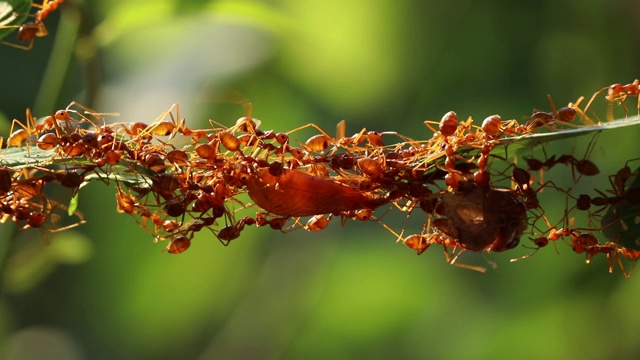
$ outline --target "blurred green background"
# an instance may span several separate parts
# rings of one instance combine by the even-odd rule
[[[252,359],[593,358],[639,358],[640,316],[635,304],[640,295],[640,273],[625,280],[618,269],[609,275],[604,255],[587,265],[565,245],[549,246],[528,259],[509,264],[509,259],[532,252],[525,248],[499,254],[467,255],[463,262],[488,266],[490,261],[499,264],[485,275],[448,265],[437,247],[417,257],[376,223],[334,225],[319,233],[296,231],[286,234],[252,227],[227,248],[203,232],[184,255],[169,255],[130,217],[116,213],[114,191],[94,183],[80,191],[80,208],[89,223],[78,229],[44,237],[41,231],[18,232],[12,224],[0,225],[0,254],[4,259],[0,298],[0,359]],[[430,136],[422,121],[437,120],[448,110],[480,120],[497,112],[504,118],[524,119],[535,109],[549,110],[547,93],[561,106],[615,82],[629,83],[640,75],[640,2],[633,0],[504,2],[494,1],[394,1],[280,0],[262,1],[68,0],[46,22],[51,36],[37,40],[31,52],[1,46],[2,90],[0,109],[7,119],[24,118],[24,108],[31,107],[40,117],[75,100],[103,112],[120,112],[115,121],[151,121],[177,101],[190,127],[204,127],[210,118],[229,125],[244,114],[242,107],[218,101],[226,89],[235,89],[254,104],[254,114],[268,130],[286,131],[313,121],[332,133],[336,122],[346,118],[349,135],[363,128],[396,131],[421,140]],[[640,131],[635,127],[602,134],[592,155],[604,174],[613,174],[629,159],[638,156],[637,140]],[[547,145],[547,153],[582,153],[590,138]],[[586,187],[608,189],[607,179],[582,181]],[[545,208],[549,214],[563,213],[564,199]],[[402,216],[384,221],[402,227]],[[547,176],[561,183],[567,172]]]

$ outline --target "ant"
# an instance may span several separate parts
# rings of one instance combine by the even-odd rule
[[[4,195],[12,191],[15,180],[19,179],[22,171],[16,170],[6,166],[2,166],[0,169],[0,195]],[[12,172],[19,175],[17,177],[11,174]]]
[[[170,241],[171,242],[167,245],[166,249],[169,254],[179,254],[184,252],[190,247],[192,239],[186,236],[183,235],[179,236]]]
[[[640,250],[626,248],[615,242],[608,242],[601,245],[594,236],[590,234],[581,234],[572,236],[572,247],[576,253],[586,253],[585,263],[589,264],[595,255],[602,253],[606,255],[608,260],[609,265],[608,269],[609,273],[613,273],[615,267],[614,263],[614,259],[616,260],[623,274],[626,278],[630,277],[640,257]],[[627,258],[629,260],[633,261],[632,269],[627,272],[623,263],[621,257]]]
[[[499,133],[502,120],[499,115],[493,115],[486,118],[483,122],[481,128],[484,133],[485,134],[480,156],[477,163],[478,169],[474,174],[474,180],[476,184],[483,186],[490,186],[490,175],[486,170],[490,153],[493,148],[494,148],[495,144],[491,139]]]
[[[627,247],[618,247],[616,250],[616,255],[620,266],[622,271],[626,278],[630,277],[637,263],[640,258],[640,250],[625,248]],[[622,256],[631,261],[633,261],[633,265],[630,271],[626,273],[625,269],[622,265],[621,261],[620,256]]]
[[[75,105],[86,112],[91,110],[75,102],[71,102],[65,109],[57,111],[51,115],[44,118],[42,122],[38,123],[36,119],[32,114],[29,108],[26,109],[26,125],[16,119],[13,120],[10,130],[10,135],[7,141],[6,147],[19,147],[24,145],[32,134],[39,138],[36,143],[38,147],[43,150],[51,150],[61,144],[64,152],[71,156],[77,156],[82,154],[85,148],[81,147],[80,139],[87,143],[90,139],[86,136],[83,137],[78,131],[80,124],[86,123],[95,128],[97,127],[94,122],[76,110],[72,109]],[[71,117],[71,113],[77,114],[82,119],[78,120]],[[71,129],[71,123],[78,124],[75,129]],[[65,126],[64,129],[60,126],[59,122],[64,122]],[[47,133],[46,130],[54,130],[56,133]],[[22,128],[14,131],[16,125]],[[92,145],[96,145],[95,141]]]
[[[527,211],[537,209],[541,212],[536,218],[533,223],[534,225],[541,217],[547,224],[547,226],[552,227],[545,215],[545,211],[542,207],[538,198],[538,193],[539,193],[549,186],[561,192],[566,193],[567,191],[555,185],[552,181],[548,181],[542,184],[536,190],[531,186],[534,182],[528,171],[513,165],[512,175],[511,177],[515,185],[516,197],[523,199],[523,203]]]
[[[524,159],[527,163],[530,171],[542,171],[544,169],[548,170],[558,164],[563,164],[571,167],[573,182],[577,184],[582,176],[594,176],[599,174],[600,172],[599,168],[591,161],[587,159],[594,147],[594,144],[600,132],[597,132],[588,145],[583,159],[579,160],[572,155],[562,155],[556,158],[555,155],[548,157],[543,146],[542,151],[546,160],[542,161],[531,157],[524,157]],[[576,172],[580,175],[576,179]]]
[[[633,204],[640,204],[640,188],[632,188],[621,195],[617,196],[608,196],[599,190],[595,189],[595,190],[600,196],[593,198],[586,194],[581,194],[576,201],[576,209],[584,211],[589,210],[592,205],[602,207],[599,210],[589,215],[595,215],[603,211],[609,206],[618,204],[626,200]]]
[[[562,164],[572,166],[572,172],[574,168],[580,175],[591,176],[599,174],[599,170],[595,164],[589,160],[584,159],[580,161],[571,155],[562,155],[557,158],[554,154],[548,159],[545,154],[546,161],[541,161],[534,158],[526,157],[524,158],[528,165],[530,170],[535,171],[546,169],[547,170],[558,164]]]
[[[557,110],[555,104],[549,94],[548,99],[552,110],[550,113],[541,111],[534,112],[531,116],[529,121],[524,125],[530,132],[543,126],[555,131],[555,125],[559,123],[568,124],[576,118],[577,110],[571,106],[563,107]]]
[[[443,246],[446,262],[453,266],[484,273],[488,270],[484,267],[458,263],[457,261],[463,253],[467,251],[464,247],[461,248],[458,242],[439,232],[428,234],[418,234],[410,235],[401,240],[405,245],[411,249],[416,251],[418,256],[428,249],[431,245],[435,244]],[[460,248],[460,250],[456,255],[455,253]]]
[[[325,216],[325,214],[322,214],[313,216],[309,219],[304,227],[306,230],[314,232],[320,231],[326,228],[329,224],[333,216],[334,215]]]
[[[457,114],[453,111],[448,111],[442,118],[438,125],[440,130],[436,131],[433,129],[435,134],[442,136],[443,140],[442,146],[444,147],[444,153],[445,157],[444,170],[448,172],[444,179],[447,186],[451,187],[454,191],[458,189],[459,185],[462,180],[462,176],[456,168],[455,164],[458,158],[455,154],[456,150],[455,144],[453,144],[448,140],[455,135],[459,128]],[[431,128],[429,124],[425,122],[428,127]]]
[[[570,236],[575,233],[572,229],[566,228],[562,228],[558,229],[553,226],[549,231],[549,236],[542,236],[535,238],[529,238],[536,246],[536,247],[532,253],[523,256],[519,258],[515,258],[510,260],[510,262],[514,262],[528,258],[534,255],[541,248],[545,247],[552,241],[557,241],[563,237]],[[530,247],[524,246],[528,248]],[[557,247],[556,250],[557,253]]]
[[[133,138],[151,139],[155,135],[158,141],[157,137],[169,137],[161,143],[165,144],[176,136],[177,133],[198,138],[203,137],[201,132],[189,129],[186,125],[186,120],[180,116],[180,107],[178,103],[174,104],[157,117],[149,126],[141,122],[133,123],[129,129],[125,126],[122,128]],[[169,116],[170,120],[164,120]],[[175,109],[175,117],[173,112]]]
[[[600,209],[589,215],[594,215],[603,211],[610,206],[619,204],[624,201],[627,201],[631,204],[640,204],[640,187],[627,187],[626,183],[633,174],[628,164],[630,162],[638,159],[630,159],[625,164],[616,174],[609,176],[609,181],[613,189],[607,191],[614,196],[609,196],[603,192],[597,189],[595,189],[599,196],[595,197],[585,194],[580,194],[576,201],[575,207],[579,210],[584,211],[590,210],[591,206],[601,207]]]
[[[257,214],[256,218],[252,218],[247,215],[236,222],[231,212],[225,208],[225,222],[229,221],[231,224],[224,227],[215,233],[214,234],[224,246],[228,246],[230,242],[238,238],[246,225],[255,225],[261,226],[260,221],[266,219],[260,218],[260,214]],[[281,218],[276,218],[271,220],[273,220],[273,225],[270,220],[268,222],[271,227],[275,229],[277,225],[275,223],[281,224],[280,229],[288,219],[287,217],[284,221],[276,220]]]
[[[607,87],[605,87],[595,92],[585,107],[584,112],[585,114],[593,102],[600,94],[606,90],[608,92],[604,99],[608,102],[607,115],[607,121],[614,121],[612,104],[617,101],[623,107],[625,114],[625,120],[628,116],[628,110],[625,101],[627,97],[632,96],[638,97],[640,94],[640,80],[636,78],[633,82],[624,85],[619,83],[613,84]],[[638,111],[638,116],[640,116],[640,98],[639,96],[637,105]]]
[[[638,213],[640,213],[640,186],[638,182],[638,168],[633,173],[627,163],[638,159],[633,159],[626,162],[624,167],[622,168],[614,175],[608,176],[612,189],[606,191],[614,196],[609,196],[602,192],[597,190],[600,196],[592,199],[586,195],[583,194],[578,198],[576,207],[588,210],[590,205],[603,207],[593,214],[596,214],[608,208],[607,213],[600,218],[600,223],[603,229],[603,234],[608,238],[618,243],[631,243],[638,244]],[[634,178],[633,182],[629,184],[630,178]]]
[[[47,220],[51,220],[51,224],[57,222],[60,216],[54,213],[54,209],[60,209],[78,217],[79,221],[71,225],[54,229],[49,229],[50,232],[56,232],[65,230],[79,225],[85,222],[82,214],[74,210],[70,212],[69,208],[54,201],[48,198],[43,191],[44,186],[54,178],[47,175],[38,178],[38,169],[24,170],[19,171],[5,167],[0,169],[2,180],[0,189],[3,193],[3,197],[1,201],[0,212],[4,214],[1,222],[5,222],[9,218],[16,223],[19,224],[24,221],[24,225],[19,226],[20,229],[34,228],[43,226]],[[18,176],[11,175],[10,172],[18,173]],[[70,186],[67,182],[69,180],[65,178],[65,184]]]
[[[414,234],[406,237],[401,240],[405,245],[411,249],[416,251],[418,256],[424,252],[430,247],[432,243],[428,240],[428,236],[421,234]]]
[[[457,164],[459,160],[467,161],[463,156],[458,154],[458,149],[463,146],[482,150],[477,162],[477,170],[473,175],[473,181],[479,185],[490,186],[490,176],[487,169],[490,153],[496,144],[495,139],[500,136],[503,122],[499,115],[493,115],[486,118],[481,127],[473,126],[471,117],[465,122],[459,123],[455,112],[451,111],[444,115],[438,126],[438,132],[430,126],[428,120],[424,124],[436,133],[430,145],[412,148],[418,151],[420,157],[426,158],[421,163],[426,164],[444,155],[445,159],[443,170],[447,173],[444,178],[445,184],[455,191],[459,189],[460,184],[469,179],[464,169],[468,167]],[[473,128],[477,129],[474,133]]]
[[[28,107],[26,110],[26,121],[27,125],[25,125],[15,118],[13,121],[10,130],[10,135],[7,140],[6,147],[18,147],[23,146],[28,139],[30,135],[38,135],[36,120],[31,113],[31,111]],[[14,128],[17,123],[21,127],[22,128],[14,131]]]
[[[577,105],[571,105],[557,109],[550,95],[548,95],[549,102],[551,107],[551,112],[537,111],[533,113],[525,124],[521,124],[516,120],[512,120],[495,124],[495,131],[500,131],[499,135],[505,134],[510,136],[525,135],[529,134],[542,127],[554,130],[556,124],[570,125],[575,127],[577,125],[571,125],[570,122],[574,120],[578,112]]]
[[[44,24],[44,20],[64,2],[64,0],[43,0],[42,4],[33,4],[33,7],[40,9],[33,15],[28,15],[34,18],[33,21],[26,22],[21,25],[12,25],[4,27],[6,28],[18,28],[17,40],[23,42],[28,42],[28,45],[23,45],[6,42],[1,43],[23,50],[30,50],[33,46],[34,41],[36,37],[44,37],[48,35],[48,31]]]

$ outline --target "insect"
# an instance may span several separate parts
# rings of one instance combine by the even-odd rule
[[[16,147],[22,146],[28,139],[30,135],[38,134],[36,123],[36,119],[33,117],[29,108],[26,108],[26,125],[25,125],[17,119],[13,119],[10,131],[10,135],[7,140],[6,146],[9,147],[15,146]],[[22,127],[19,129],[14,131],[15,125]]]
[[[422,234],[412,234],[401,240],[405,245],[411,249],[416,251],[418,255],[422,254],[425,251],[430,247],[431,243],[429,242],[428,237]]]
[[[640,205],[640,188],[632,188],[627,191],[619,195],[613,196],[608,196],[601,191],[596,189],[594,190],[601,196],[593,197],[586,194],[581,194],[576,201],[576,208],[584,211],[589,210],[592,205],[601,208],[594,213],[590,213],[591,216],[595,215],[607,209],[607,206],[616,205],[624,201],[629,201],[631,204]]]
[[[550,104],[551,112],[538,111],[533,113],[525,125],[528,131],[532,131],[541,127],[545,127],[551,130],[555,130],[555,126],[558,124],[565,124],[569,125],[575,118],[577,114],[577,110],[571,106],[563,107],[557,110],[555,104],[549,94],[548,99]]]
[[[39,9],[34,15],[29,15],[33,17],[33,21],[26,22],[21,25],[11,25],[7,27],[18,28],[17,40],[21,42],[28,42],[28,44],[24,45],[7,42],[1,42],[6,45],[25,50],[30,50],[33,46],[34,41],[36,37],[44,37],[48,35],[48,31],[44,24],[44,20],[64,2],[64,0],[43,0],[42,4],[33,4],[33,6]]]
[[[597,198],[591,199],[591,206],[596,199],[602,202],[602,208],[595,213],[607,210],[600,220],[603,234],[610,240],[628,247],[636,249],[640,248],[640,228],[638,228],[638,220],[640,217],[640,178],[638,169],[632,172],[628,165],[634,159],[627,162],[616,174],[609,177],[612,189],[606,191],[614,196],[608,196],[604,194]]]
[[[461,192],[447,192],[441,196],[444,218],[440,218],[434,225],[441,232],[454,239],[465,249],[473,251],[503,251],[514,248],[519,243],[520,237],[528,225],[528,221],[525,207],[511,191],[492,189],[472,183],[465,183]]]
[[[177,236],[177,237],[170,241],[166,248],[168,253],[173,254],[178,254],[182,253],[188,249],[189,248],[191,244],[191,240],[189,237],[183,236]]]
[[[324,229],[328,226],[330,221],[332,217],[332,215],[327,216],[324,214],[319,214],[321,215],[316,215],[312,217],[309,219],[304,227],[306,230],[315,232],[320,231]]]
[[[233,125],[228,127],[210,120],[210,129],[190,129],[175,104],[150,123],[107,123],[99,114],[74,103],[38,121],[28,110],[26,122],[14,122],[16,130],[6,143],[11,146],[37,145],[41,150],[56,150],[51,162],[39,168],[32,164],[25,164],[25,169],[0,168],[0,209],[2,219],[15,221],[22,227],[38,227],[55,217],[48,209],[62,210],[47,199],[48,188],[59,185],[75,191],[97,173],[105,184],[116,186],[116,204],[120,212],[131,214],[142,228],[160,240],[168,240],[167,252],[174,254],[186,251],[197,232],[207,229],[225,246],[238,239],[246,226],[255,225],[283,232],[300,228],[310,231],[323,231],[335,217],[344,225],[349,219],[379,223],[407,246],[420,254],[433,245],[442,246],[449,264],[483,271],[487,269],[457,263],[464,252],[505,252],[517,246],[530,227],[536,250],[560,239],[590,260],[600,254],[606,255],[611,263],[637,259],[634,245],[611,238],[608,243],[599,243],[595,237],[600,229],[604,232],[626,226],[631,229],[638,213],[619,207],[636,204],[640,193],[636,189],[637,171],[632,171],[629,162],[614,175],[609,176],[610,189],[581,200],[570,188],[562,189],[549,182],[536,187],[529,171],[548,170],[561,163],[571,170],[576,184],[582,176],[593,176],[601,172],[596,164],[587,159],[595,140],[590,143],[582,160],[571,155],[545,154],[541,160],[529,156],[521,169],[512,161],[497,155],[502,136],[529,133],[541,127],[552,131],[555,125],[572,120],[578,111],[571,106],[557,110],[551,101],[552,112],[535,112],[526,125],[491,114],[478,127],[471,120],[459,121],[456,112],[447,112],[439,123],[424,122],[435,134],[426,140],[415,140],[393,132],[379,132],[363,129],[348,138],[342,121],[334,138],[313,123],[290,131],[264,130],[260,121],[252,118],[250,110]],[[546,218],[552,214],[540,193],[543,189],[579,203],[565,212],[563,228]],[[618,212],[602,216],[601,226],[577,227],[568,215],[594,216],[614,207]],[[400,232],[380,220],[390,213],[399,211],[406,215]],[[300,142],[294,137],[307,126],[320,132]],[[406,231],[416,219],[422,227],[421,231]],[[396,136],[399,140],[392,144],[388,135]],[[376,210],[382,207],[388,208],[382,216]],[[514,188],[505,186],[511,180]]]
[[[527,255],[523,256],[519,258],[512,259],[509,261],[513,262],[531,257],[533,255],[540,249],[547,246],[550,242],[554,242],[565,237],[573,236],[577,236],[576,231],[570,228],[566,227],[559,228],[551,227],[548,231],[549,235],[545,236],[541,236],[534,238],[529,238],[536,246],[533,252]]]
[[[226,214],[227,220],[231,221],[231,225],[228,225],[219,230],[216,234],[216,236],[221,243],[226,246],[232,241],[238,238],[241,232],[246,225],[252,225],[257,223],[257,219],[254,219],[250,217],[245,217],[235,222],[232,216],[228,213]]]
[[[447,172],[445,179],[446,184],[455,190],[458,188],[459,184],[462,180],[462,177],[460,173],[456,168],[455,163],[458,158],[455,155],[455,144],[450,143],[449,138],[454,135],[458,127],[458,119],[457,114],[453,111],[448,111],[442,118],[439,124],[439,130],[436,132],[443,137],[444,141],[443,145],[444,147],[445,160],[444,167]]]
[[[608,121],[614,121],[613,110],[613,105],[616,101],[623,107],[625,115],[625,120],[628,116],[628,109],[625,103],[626,98],[630,96],[638,97],[640,94],[640,80],[636,79],[632,82],[624,85],[619,83],[613,84],[596,91],[587,103],[584,110],[585,114],[598,96],[605,91],[607,91],[605,98],[608,104],[606,117]],[[639,96],[637,106],[639,118],[640,116],[640,98]]]
[[[39,149],[44,150],[52,150],[61,145],[61,152],[72,157],[82,155],[88,146],[95,149],[98,145],[97,135],[79,127],[85,123],[92,128],[97,128],[94,122],[72,107],[77,107],[83,110],[91,111],[89,109],[72,101],[65,109],[56,111],[49,116],[45,117],[42,121],[38,122],[29,109],[26,110],[26,125],[14,118],[11,127],[11,134],[7,141],[7,147],[18,147],[26,144],[30,136],[35,135],[37,138],[36,144]],[[73,118],[70,114],[76,114],[80,119]],[[21,128],[15,131],[14,130],[17,124]],[[46,132],[51,130],[55,132]],[[27,150],[29,154],[29,146]]]
[[[577,184],[583,176],[595,176],[599,174],[600,170],[596,164],[590,160],[588,158],[600,133],[596,132],[594,136],[589,143],[585,152],[585,156],[581,159],[576,158],[572,155],[564,154],[557,157],[553,155],[549,158],[543,146],[542,151],[545,159],[544,161],[531,157],[524,157],[530,171],[540,171],[540,181],[542,182],[543,170],[548,170],[559,164],[563,164],[570,167],[572,172],[572,177],[574,184]],[[576,178],[576,172],[578,175]]]
[[[2,166],[0,169],[0,196],[5,195],[13,190],[13,185],[15,180],[20,177],[21,173],[20,171],[12,169],[6,166]]]
[[[246,185],[249,195],[254,202],[263,209],[272,213],[283,216],[311,216],[321,214],[337,213],[343,211],[376,208],[389,201],[373,193],[366,193],[342,184],[331,179],[310,175],[301,171],[284,169],[277,175],[271,174],[268,168],[259,168],[254,170]]]
[[[484,267],[458,263],[458,260],[463,253],[468,250],[460,248],[460,244],[456,241],[441,233],[435,232],[437,233],[423,234],[416,234],[410,235],[401,240],[405,245],[411,249],[416,251],[418,255],[422,254],[425,251],[432,245],[442,245],[446,261],[451,265],[483,273],[484,273],[488,270]]]
[[[429,121],[424,122],[426,126],[434,130],[437,135],[432,138],[427,145],[412,145],[409,153],[409,157],[415,156],[417,161],[421,164],[427,164],[444,155],[444,162],[442,168],[447,173],[444,177],[445,182],[453,191],[457,190],[460,184],[465,181],[475,181],[479,184],[489,185],[490,179],[487,169],[489,154],[495,145],[494,140],[501,135],[503,121],[497,114],[486,118],[481,127],[473,126],[471,118],[464,122],[459,122],[455,112],[451,111],[444,115],[438,126],[439,130],[436,131],[429,125]],[[480,149],[481,153],[476,165],[472,164],[473,158],[466,154],[472,149]],[[473,168],[478,168],[474,175]],[[464,152],[459,150],[465,146]]]
[[[599,254],[605,254],[608,260],[609,265],[608,269],[609,273],[613,272],[615,267],[614,260],[617,262],[626,279],[630,277],[640,256],[640,251],[638,250],[626,248],[615,242],[607,242],[603,244],[599,243],[597,239],[592,234],[586,233],[578,233],[574,231],[571,235],[572,240],[571,244],[573,249],[576,253],[585,253],[586,257],[585,261],[588,265],[592,261],[593,257]],[[627,272],[621,258],[626,258],[634,263],[632,268]]]
[[[81,213],[75,210],[70,213],[67,207],[49,198],[43,191],[45,185],[55,178],[49,174],[42,176],[37,169],[19,171],[4,167],[0,171],[1,183],[0,214],[3,214],[0,222],[4,222],[10,219],[17,224],[20,229],[37,228],[43,227],[48,220],[55,228],[48,228],[48,232],[59,232],[83,224],[84,218]],[[57,226],[56,224],[61,217],[55,210],[61,210],[77,217],[78,222],[65,226]]]
[[[148,125],[140,122],[135,123],[128,129],[133,138],[137,137],[141,137],[145,139],[151,139],[154,135],[156,140],[161,140],[157,137],[168,137],[163,142],[169,141],[179,133],[186,135],[196,136],[197,133],[187,128],[185,119],[180,117],[180,108],[179,104],[174,104],[165,111]],[[166,120],[168,115],[169,120]],[[128,128],[124,127],[125,131]]]

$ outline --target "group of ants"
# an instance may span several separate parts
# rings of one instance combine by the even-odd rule
[[[476,126],[471,118],[460,122],[455,112],[447,112],[440,122],[424,121],[434,136],[418,141],[395,132],[377,132],[364,130],[346,137],[344,121],[340,123],[335,138],[313,123],[284,133],[261,129],[262,122],[252,117],[250,109],[230,128],[211,120],[209,128],[191,129],[175,104],[152,122],[108,122],[109,114],[102,114],[75,103],[38,120],[27,109],[25,123],[15,119],[5,147],[4,158],[0,173],[0,222],[14,221],[20,229],[48,227],[48,231],[62,231],[85,222],[80,211],[54,198],[55,188],[68,188],[74,198],[82,186],[93,179],[115,187],[118,212],[133,215],[143,229],[155,236],[156,241],[166,241],[169,254],[186,252],[197,233],[206,228],[225,246],[239,237],[246,226],[266,227],[283,232],[299,229],[322,231],[333,219],[376,222],[392,233],[397,240],[420,254],[433,245],[442,246],[448,263],[478,271],[486,268],[457,263],[462,252],[498,252],[513,249],[527,235],[537,250],[561,239],[577,253],[585,254],[587,262],[600,253],[608,258],[610,272],[618,265],[626,277],[632,273],[623,265],[623,257],[635,263],[640,257],[639,244],[629,244],[614,237],[601,243],[595,235],[606,228],[627,229],[635,223],[640,212],[621,211],[621,205],[640,207],[640,187],[634,186],[639,170],[630,168],[631,160],[609,178],[611,189],[595,190],[597,195],[575,194],[550,182],[541,183],[534,175],[560,165],[570,168],[575,181],[601,173],[598,167],[586,157],[581,159],[572,155],[525,157],[522,167],[504,157],[492,153],[506,139],[573,126],[573,120],[586,112],[575,104],[545,112],[537,111],[522,123],[492,115]],[[537,196],[543,191],[560,191],[569,203],[561,222],[550,222]],[[397,231],[382,221],[393,210],[424,219],[420,232],[410,234],[407,228]],[[593,96],[607,90],[606,101],[621,103],[640,92],[638,80],[630,84],[606,87]],[[590,227],[572,227],[573,217],[584,214],[589,220]],[[319,133],[303,141],[294,139],[306,127]],[[10,165],[12,150],[24,155],[20,166]],[[78,220],[70,225],[60,225],[64,213],[73,214]],[[601,220],[613,211],[615,220]]]
[[[239,238],[245,227],[254,225],[285,232],[297,229],[321,231],[337,218],[343,226],[348,220],[377,222],[419,255],[433,245],[442,246],[448,263],[482,272],[487,268],[457,263],[464,252],[499,252],[515,248],[526,234],[535,247],[533,253],[511,261],[529,257],[539,249],[561,240],[589,261],[600,253],[606,255],[612,273],[617,263],[624,275],[630,277],[633,267],[628,270],[621,259],[629,259],[634,267],[640,256],[638,238],[628,245],[618,235],[639,222],[640,190],[635,181],[640,171],[631,169],[632,159],[609,178],[610,190],[595,190],[598,195],[578,194],[531,176],[561,165],[570,168],[575,184],[583,177],[597,176],[601,171],[591,160],[567,154],[542,158],[524,157],[526,168],[493,153],[505,138],[524,137],[533,133],[585,126],[571,123],[578,117],[589,122],[588,110],[601,93],[610,107],[620,104],[628,115],[625,99],[640,95],[640,80],[627,84],[615,84],[597,91],[582,110],[578,103],[557,109],[551,100],[551,112],[535,111],[526,121],[504,120],[498,115],[489,116],[478,127],[471,118],[461,122],[454,111],[446,113],[440,122],[424,121],[434,136],[419,141],[394,132],[362,131],[347,137],[344,122],[340,122],[335,138],[313,123],[284,133],[261,129],[261,121],[251,117],[251,109],[230,128],[211,120],[209,129],[191,129],[175,104],[152,122],[107,122],[108,114],[101,114],[74,102],[44,118],[36,119],[27,108],[25,123],[15,119],[5,145],[24,155],[18,165],[10,163],[12,149],[6,149],[0,159],[0,222],[13,221],[21,229],[48,227],[51,233],[68,229],[86,222],[75,206],[54,199],[55,187],[69,189],[73,200],[88,181],[96,180],[115,187],[118,212],[133,215],[143,229],[155,236],[156,241],[167,241],[166,252],[176,255],[187,250],[197,232],[207,228],[224,246]],[[30,20],[18,28],[18,40],[30,45],[15,47],[31,48],[34,38],[48,34],[42,21],[64,1],[44,1]],[[560,222],[550,222],[537,196],[544,190],[561,192],[569,204]],[[398,232],[382,220],[392,210],[423,218],[421,231],[408,235],[405,226]],[[301,142],[292,135],[308,127],[319,133]],[[573,218],[583,214],[590,220],[588,228],[573,227]],[[72,225],[59,225],[65,212],[78,218]],[[596,233],[614,234],[602,243]]]

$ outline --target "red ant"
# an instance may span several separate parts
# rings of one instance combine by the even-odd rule
[[[585,263],[589,264],[595,255],[602,253],[606,255],[609,263],[608,273],[613,273],[615,265],[614,264],[614,259],[616,260],[623,274],[626,278],[630,277],[640,257],[640,250],[630,249],[613,242],[608,242],[604,244],[600,244],[591,234],[581,234],[578,236],[572,236],[572,246],[575,252],[580,253],[586,253]],[[622,261],[621,257],[624,257],[634,262],[632,269],[627,272]]]
[[[525,126],[531,131],[544,126],[554,130],[555,124],[559,122],[568,123],[574,120],[577,114],[577,110],[570,106],[560,108],[558,111],[550,95],[547,96],[551,107],[551,113],[539,111],[532,114],[530,119]]]
[[[173,254],[179,254],[185,251],[190,247],[191,243],[191,238],[181,235],[182,236],[177,236],[177,237],[170,241],[166,248],[168,253]]]
[[[34,44],[35,37],[44,37],[48,35],[48,31],[44,24],[44,20],[54,11],[57,9],[60,4],[64,2],[64,0],[43,0],[42,4],[33,4],[33,6],[39,9],[33,16],[34,21],[30,22],[26,22],[21,25],[12,25],[4,27],[6,28],[18,28],[17,40],[23,42],[29,42],[27,46],[6,42],[1,42],[7,45],[24,50],[30,50]]]
[[[618,204],[625,200],[630,202],[632,204],[640,204],[640,188],[631,188],[622,194],[617,196],[608,196],[602,192],[596,189],[595,190],[600,196],[593,198],[586,194],[582,194],[577,198],[576,209],[584,211],[589,210],[592,205],[601,207],[602,208],[590,215],[594,215],[603,211],[609,206]]]
[[[614,195],[613,196],[609,196],[597,189],[594,190],[601,196],[593,197],[586,194],[580,194],[576,201],[575,206],[578,210],[585,211],[589,210],[593,206],[601,207],[600,209],[589,215],[594,215],[599,213],[606,209],[609,206],[618,204],[624,201],[627,201],[631,204],[640,204],[640,188],[636,187],[627,188],[626,184],[627,180],[633,175],[627,163],[638,159],[633,159],[626,162],[624,167],[622,168],[614,175],[609,176],[609,181],[613,189],[606,191]]]
[[[577,230],[566,227],[559,228],[551,227],[547,236],[542,236],[535,238],[529,238],[536,246],[535,250],[529,254],[519,258],[511,259],[512,262],[528,258],[535,254],[539,249],[547,246],[550,242],[554,242],[565,237],[571,237],[572,239],[571,247],[576,252],[581,253],[586,245],[591,246],[597,244],[597,240],[592,235],[584,234],[581,235]]]
[[[309,219],[304,227],[306,230],[315,232],[320,231],[326,228],[329,224],[332,218],[332,215],[327,216],[323,214],[319,214],[321,215],[316,215],[312,217]]]
[[[439,124],[439,131],[436,132],[444,138],[444,148],[445,160],[444,167],[447,172],[445,179],[445,183],[455,191],[458,189],[460,183],[463,179],[461,174],[456,168],[455,164],[457,159],[455,155],[456,149],[454,144],[450,143],[449,138],[455,134],[458,128],[458,119],[457,114],[453,111],[448,111],[442,118]]]
[[[608,176],[612,189],[606,191],[614,196],[608,196],[598,190],[598,192],[601,196],[593,199],[583,194],[578,198],[576,207],[589,209],[589,205],[602,206],[595,214],[600,212],[608,208],[606,214],[602,216],[600,223],[603,229],[603,234],[609,239],[617,243],[633,243],[637,247],[639,239],[638,218],[640,211],[640,186],[638,183],[638,168],[633,173],[627,164],[630,162],[638,159],[629,160],[615,175]],[[628,180],[634,178],[634,182],[628,185]]]
[[[584,112],[585,114],[593,102],[605,89],[608,92],[604,99],[608,102],[607,117],[607,121],[614,121],[612,105],[615,101],[619,102],[623,107],[625,114],[625,119],[628,115],[628,110],[625,103],[626,98],[630,96],[634,96],[638,97],[640,93],[640,80],[636,79],[633,82],[625,85],[618,83],[603,88],[595,92],[585,107]],[[640,98],[639,96],[637,105],[638,111],[638,116],[640,116]]]
[[[593,176],[599,174],[599,170],[595,164],[589,160],[579,160],[571,155],[562,155],[557,158],[554,155],[544,161],[536,160],[538,159],[524,157],[524,158],[528,165],[530,170],[535,171],[544,169],[548,170],[557,164],[571,165],[580,175]]]
[[[573,182],[576,183],[580,180],[581,176],[594,176],[599,174],[600,172],[599,168],[591,160],[586,159],[593,148],[593,144],[600,132],[597,132],[589,144],[585,152],[585,158],[579,160],[571,155],[562,155],[556,158],[555,154],[548,158],[544,146],[542,149],[545,159],[544,161],[529,157],[523,157],[531,171],[541,171],[544,169],[548,170],[558,164],[563,164],[567,166],[571,166]],[[575,171],[580,175],[576,179]]]
[[[239,237],[241,232],[246,225],[252,225],[257,223],[257,218],[255,219],[247,216],[235,222],[232,216],[227,212],[227,217],[233,224],[225,226],[221,229],[215,234],[218,239],[224,246],[228,246],[229,243]]]
[[[456,251],[460,248],[460,244],[446,235],[436,232],[437,233],[425,234],[414,234],[400,239],[406,246],[415,251],[419,255],[428,249],[431,245],[436,244],[443,246],[446,260],[450,265],[475,271],[482,273],[486,273],[487,269],[480,266],[474,266],[466,264],[461,264],[457,262],[460,256],[467,250],[463,248],[455,255]]]

